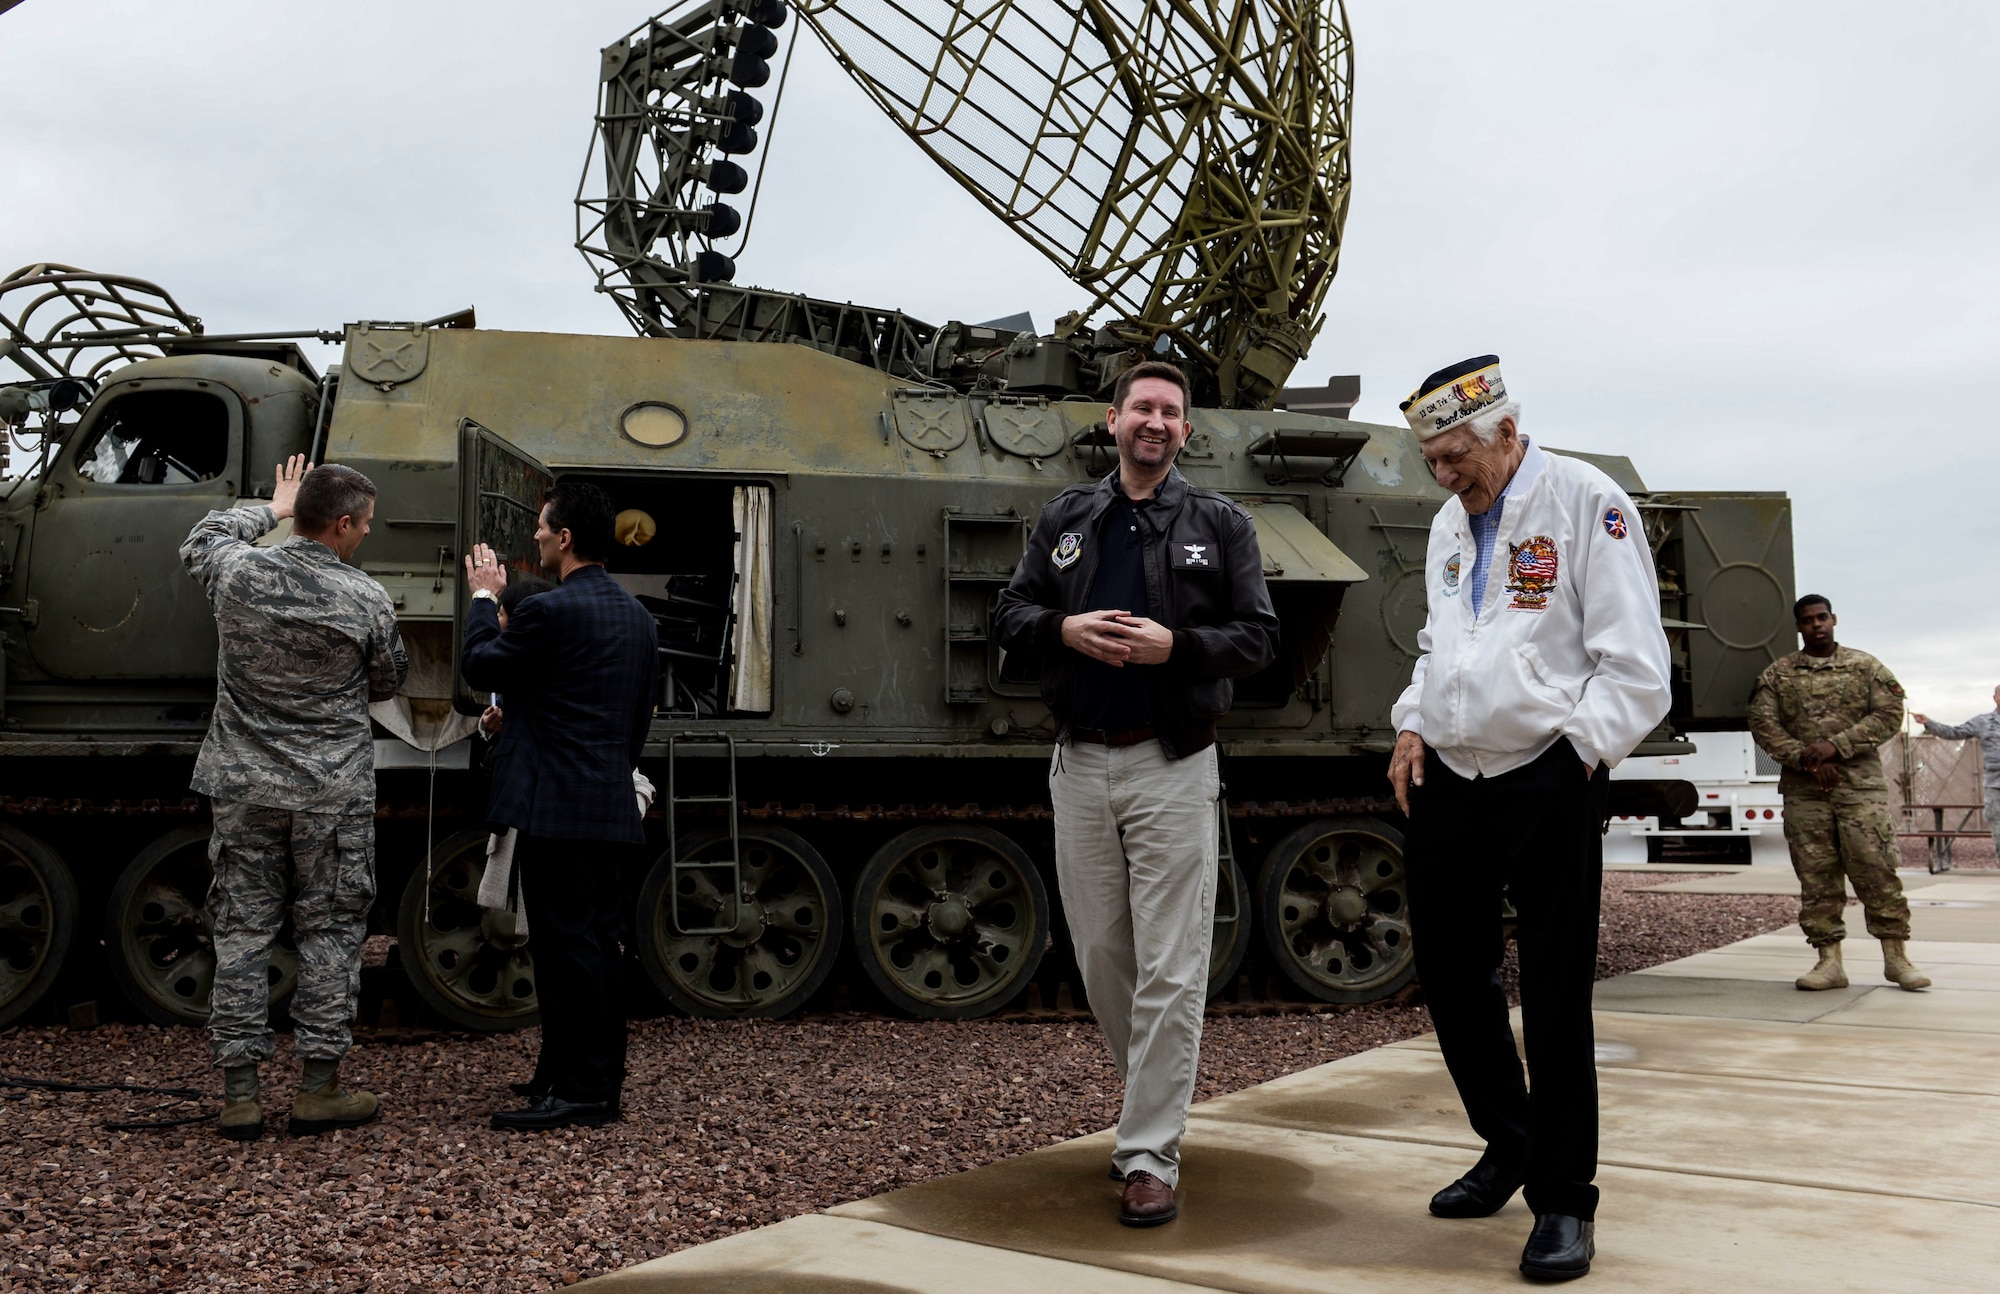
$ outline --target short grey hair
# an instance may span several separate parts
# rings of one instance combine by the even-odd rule
[[[1464,423],[1482,444],[1491,444],[1497,436],[1500,423],[1509,418],[1514,419],[1518,434],[1520,422],[1520,402],[1510,399],[1502,404],[1484,411]]]

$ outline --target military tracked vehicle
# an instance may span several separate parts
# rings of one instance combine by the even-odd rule
[[[186,787],[213,700],[216,632],[176,547],[204,512],[269,496],[273,466],[295,452],[360,468],[380,487],[374,531],[355,561],[392,593],[413,662],[402,696],[376,707],[381,887],[374,919],[421,998],[460,1026],[506,1029],[535,1021],[533,944],[475,901],[486,842],[472,719],[485,704],[456,673],[466,547],[487,541],[528,574],[541,493],[558,477],[599,483],[622,511],[612,575],[655,613],[662,646],[661,689],[644,769],[661,790],[650,821],[656,859],[633,878],[630,943],[650,980],[678,1009],[711,1017],[791,1013],[838,983],[897,1012],[952,1019],[990,1014],[1063,977],[1045,776],[1054,725],[1037,692],[1039,662],[1004,653],[989,635],[992,600],[1021,560],[1034,516],[1056,490],[1112,470],[1103,399],[1115,372],[1141,354],[1177,358],[1204,396],[1179,470],[1251,510],[1282,630],[1280,659],[1240,687],[1221,735],[1226,808],[1211,990],[1228,991],[1250,956],[1300,996],[1357,1003],[1397,992],[1412,976],[1398,821],[1386,784],[1390,703],[1407,681],[1424,612],[1425,535],[1442,499],[1407,429],[1324,415],[1340,393],[1283,385],[1318,325],[1345,209],[1346,30],[1337,5],[1238,5],[1317,33],[1315,77],[1268,69],[1245,38],[1213,69],[1182,58],[1185,74],[1264,86],[1266,111],[1165,128],[1174,108],[1132,90],[1133,59],[1183,37],[1063,19],[1096,43],[1100,98],[1065,136],[1067,176],[1104,151],[1110,176],[1164,176],[1158,185],[1059,186],[1034,210],[913,112],[897,118],[1000,215],[1088,214],[1080,244],[1036,233],[1091,291],[1091,306],[1042,335],[1020,321],[946,325],[734,284],[735,262],[717,245],[746,224],[715,195],[743,191],[756,102],[786,9],[703,0],[657,17],[603,52],[597,140],[608,192],[579,194],[579,242],[640,334],[628,338],[488,331],[464,314],[284,336],[214,335],[156,286],[41,264],[0,282],[0,357],[18,371],[0,400],[20,460],[0,508],[0,1024],[50,999],[67,965],[104,963],[136,1007],[158,1021],[204,1021],[208,988],[206,808]],[[1790,642],[1790,505],[1777,493],[1657,493],[1623,459],[1595,459],[1633,493],[1658,562],[1677,675],[1672,717],[1642,750],[1668,753],[1705,727],[1739,727],[1753,675]],[[857,34],[886,29],[867,4],[842,0],[806,16],[880,105],[927,102],[872,66]],[[1686,783],[1618,782],[1619,812],[1687,812]],[[1013,123],[1025,176],[1058,134]],[[319,374],[296,343],[310,336],[343,343],[341,363]],[[1193,138],[1192,163],[1147,160],[1160,141]],[[1122,143],[1095,138],[1122,104]],[[1054,113],[1088,77],[1050,91]],[[1291,222],[1243,218],[1290,204]]]

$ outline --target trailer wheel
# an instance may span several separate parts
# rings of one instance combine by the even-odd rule
[[[999,1011],[1029,983],[1045,952],[1051,923],[1050,902],[1042,880],[1023,847],[994,829],[969,825],[916,828],[895,837],[874,854],[857,883],[852,917],[856,956],[867,976],[895,1007],[917,1017],[968,1020]]]
[[[1206,999],[1212,1001],[1226,990],[1240,971],[1253,939],[1253,910],[1248,880],[1232,855],[1223,855],[1220,862]],[[1225,818],[1223,830],[1229,829]]]
[[[206,1025],[215,966],[211,923],[205,907],[213,875],[208,853],[211,830],[205,826],[189,826],[168,831],[141,850],[116,881],[107,904],[105,940],[110,971],[126,999],[149,1020],[162,1025]],[[270,1002],[274,1006],[292,994],[297,982],[297,952],[289,919],[281,929],[268,968]]]
[[[66,865],[54,851],[33,836],[0,823],[0,1027],[5,1027],[36,1007],[59,976],[73,940],[78,904],[77,889]]]
[[[507,1031],[539,1024],[539,1011],[529,939],[514,932],[512,915],[485,910],[476,899],[486,867],[487,831],[475,827],[457,833],[436,844],[424,865],[413,870],[398,908],[398,960],[409,983],[426,1005],[455,1025],[475,1031]],[[533,910],[529,903],[527,913],[532,932]]]
[[[1272,959],[1292,983],[1321,1002],[1360,1003],[1385,998],[1408,984],[1416,972],[1411,941],[1401,832],[1381,821],[1363,817],[1330,817],[1313,820],[1276,844],[1262,867],[1258,887],[1263,928]]]
[[[639,894],[636,923],[640,956],[654,985],[680,1010],[702,1018],[780,1017],[798,1010],[822,986],[835,965],[844,926],[844,913],[837,880],[819,852],[799,834],[778,827],[744,827],[739,832],[740,888],[734,929],[724,934],[682,934],[676,925],[711,928],[729,915],[718,870],[684,871],[676,884],[668,855],[657,859]],[[683,862],[728,858],[729,839],[726,830],[714,829],[691,835],[682,849]]]

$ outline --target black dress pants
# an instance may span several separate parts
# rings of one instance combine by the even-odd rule
[[[1608,771],[1601,762],[1589,776],[1570,741],[1561,739],[1530,764],[1494,777],[1462,778],[1426,746],[1423,787],[1411,787],[1406,862],[1416,967],[1446,1062],[1475,1132],[1487,1142],[1486,1156],[1509,1166],[1526,1165],[1525,1198],[1532,1211],[1592,1219],[1595,1211],[1598,1114],[1591,1001],[1596,968]],[[1527,1071],[1525,1080],[1501,982],[1503,886],[1515,910]]]
[[[553,1096],[572,1101],[618,1101],[625,1073],[626,1020],[622,989],[622,961],[618,935],[620,865],[632,847],[614,842],[517,836],[515,858],[530,926],[530,942],[543,1034],[535,1073],[551,1082]]]

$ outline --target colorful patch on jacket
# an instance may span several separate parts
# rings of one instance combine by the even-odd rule
[[[1507,589],[1515,595],[1508,609],[1539,611],[1546,609],[1549,594],[1556,588],[1559,574],[1559,553],[1554,540],[1547,536],[1535,536],[1519,544],[1509,543],[1510,556]]]
[[[1614,539],[1623,539],[1629,533],[1625,515],[1621,509],[1615,506],[1607,509],[1603,517],[1603,525],[1606,532]]]
[[[1079,532],[1065,532],[1060,535],[1058,543],[1051,555],[1052,562],[1058,569],[1066,569],[1077,561],[1081,554],[1084,536]]]
[[[1460,588],[1462,550],[1452,554],[1444,563],[1442,580],[1443,590],[1446,596],[1455,596]]]

